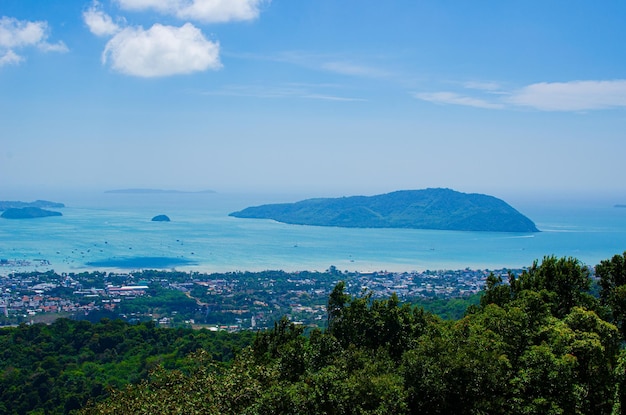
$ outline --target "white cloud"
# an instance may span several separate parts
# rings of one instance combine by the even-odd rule
[[[463,84],[466,89],[480,90],[483,94],[479,97],[470,96],[470,93],[462,94],[452,92],[416,93],[415,98],[439,104],[450,104],[492,109],[523,107],[528,107],[543,111],[578,111],[597,110],[613,108],[626,108],[626,80],[610,80],[604,81],[589,80],[585,81],[556,82],[552,83],[545,82],[532,84],[513,91],[502,90],[497,83],[479,83],[473,82]]]
[[[0,56],[0,67],[11,64],[18,64],[22,62],[23,58],[16,54],[11,50],[9,50],[2,56]]]
[[[4,16],[0,20],[0,46],[9,49],[30,46],[34,46],[46,40],[47,23],[41,21],[37,22],[23,21]]]
[[[260,7],[264,0],[116,0],[122,9],[139,11],[148,10],[154,10],[163,14],[172,15],[182,19],[194,20],[209,23],[220,23],[224,22],[253,20],[257,18],[260,12]]]
[[[221,68],[219,57],[219,43],[208,41],[203,35],[201,31],[190,23],[186,23],[181,28],[156,24],[146,31],[140,27],[133,27],[125,28],[114,36],[107,44],[102,56],[103,64],[110,60],[113,69],[126,74],[142,77],[159,77]]]
[[[56,44],[52,44],[45,42],[43,42],[38,44],[38,48],[43,51],[46,52],[60,52],[64,53],[69,51],[68,47],[62,42],[54,43]]]
[[[489,102],[485,100],[462,95],[451,92],[436,92],[432,93],[421,93],[415,94],[416,98],[426,101],[439,104],[450,104],[468,106],[489,109],[499,109],[503,107],[501,104]]]
[[[119,32],[121,29],[113,20],[109,15],[98,9],[98,3],[95,2],[88,10],[83,13],[83,18],[90,31],[97,36],[111,36]]]
[[[587,81],[579,81],[548,83],[538,83],[529,85],[513,93],[506,101],[515,105],[531,107],[539,110],[550,111],[577,111],[602,109],[622,107],[626,107],[626,80],[616,80],[604,81],[591,80]]]
[[[3,16],[0,20],[0,55],[0,66],[11,64],[17,64],[25,59],[17,54],[14,50],[30,47],[35,47],[45,52],[67,52],[69,48],[62,42],[52,44],[47,42],[49,29],[47,22],[41,21],[32,22],[19,20],[14,18]]]
[[[358,98],[344,97],[331,95],[319,94],[310,94],[308,95],[304,95],[303,98],[313,99],[318,100],[332,101],[341,102],[366,102],[366,99]]]

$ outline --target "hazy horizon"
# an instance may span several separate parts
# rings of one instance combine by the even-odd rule
[[[325,198],[359,196],[369,196],[401,190],[420,190],[425,188],[388,189],[361,191],[357,189],[258,189],[236,188],[191,188],[183,186],[175,187],[144,187],[152,189],[182,191],[182,193],[126,194],[108,193],[112,190],[128,189],[135,187],[98,188],[88,187],[74,188],[45,186],[47,187],[0,187],[0,200],[16,200],[31,202],[40,199],[63,203],[69,206],[77,203],[82,205],[90,200],[111,201],[118,197],[129,197],[149,203],[165,198],[178,198],[182,200],[186,197],[213,195],[220,198],[227,197],[251,201],[256,204],[292,202],[310,198]],[[497,192],[490,192],[456,189],[446,186],[441,186],[465,193],[483,193],[503,200],[525,214],[526,209],[538,207],[545,208],[552,206],[556,209],[575,209],[589,207],[612,206],[619,204],[626,204],[626,197],[610,192],[563,192],[533,191],[521,192],[510,189]],[[214,193],[202,193],[210,189]]]

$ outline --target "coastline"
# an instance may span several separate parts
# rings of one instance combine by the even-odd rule
[[[529,267],[532,263],[525,264],[479,263],[470,264],[458,262],[410,264],[386,263],[367,261],[342,260],[327,264],[308,264],[304,265],[290,264],[273,264],[269,262],[255,266],[220,265],[205,263],[181,263],[162,266],[175,258],[171,258],[160,261],[156,258],[155,266],[146,262],[147,258],[142,258],[102,261],[96,264],[60,264],[44,259],[4,259],[0,261],[0,278],[15,273],[44,272],[53,271],[60,274],[65,274],[87,272],[125,273],[138,272],[144,270],[173,271],[205,274],[239,272],[261,272],[271,270],[293,273],[304,272],[323,272],[328,270],[331,266],[342,272],[347,272],[365,274],[377,272],[403,273],[452,270],[469,270],[480,271],[485,270],[518,269]]]
[[[141,269],[156,269],[206,273],[219,272],[282,270],[287,272],[310,271],[324,271],[333,266],[342,271],[367,273],[377,271],[403,272],[441,270],[524,268],[547,255],[576,258],[591,267],[626,250],[626,216],[623,209],[616,209],[611,205],[599,203],[590,207],[573,205],[561,206],[527,205],[527,210],[543,232],[533,234],[399,229],[365,229],[320,227],[284,224],[269,220],[249,220],[229,217],[228,212],[256,203],[273,202],[276,196],[208,194],[170,194],[145,196],[117,194],[87,194],[79,198],[54,198],[66,202],[63,218],[44,218],[37,222],[3,221],[0,225],[0,260],[30,262],[28,266],[0,266],[0,276],[15,272],[48,271],[75,273],[90,271],[125,272]],[[132,264],[133,258],[175,258],[192,262],[185,264],[149,266]],[[87,265],[122,259],[131,261],[131,265],[113,266]],[[172,222],[151,222],[151,218],[162,212],[171,217]]]

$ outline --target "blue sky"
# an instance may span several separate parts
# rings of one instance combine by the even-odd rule
[[[102,0],[98,1],[0,0],[0,190],[149,187],[195,190],[292,192],[318,194],[371,194],[401,189],[440,187],[494,194],[609,194],[619,202],[626,201],[626,52],[626,4],[622,1],[443,1],[393,0]]]

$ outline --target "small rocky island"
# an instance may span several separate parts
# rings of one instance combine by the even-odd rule
[[[161,214],[163,215],[158,215],[153,217],[151,220],[151,221],[158,222],[169,222],[171,221],[169,217],[166,215]]]
[[[231,213],[230,216],[241,218],[272,219],[283,223],[305,225],[359,228],[401,228],[468,231],[511,232],[539,232],[534,222],[502,200],[489,195],[461,193],[450,189],[436,188],[432,189],[399,191],[375,196],[357,196],[337,198],[325,198],[309,199],[294,203],[262,205]]]
[[[29,219],[46,217],[55,216],[62,216],[62,212],[52,211],[48,210],[37,207],[25,207],[21,208],[10,208],[5,210],[0,216],[1,217],[7,219]]]

